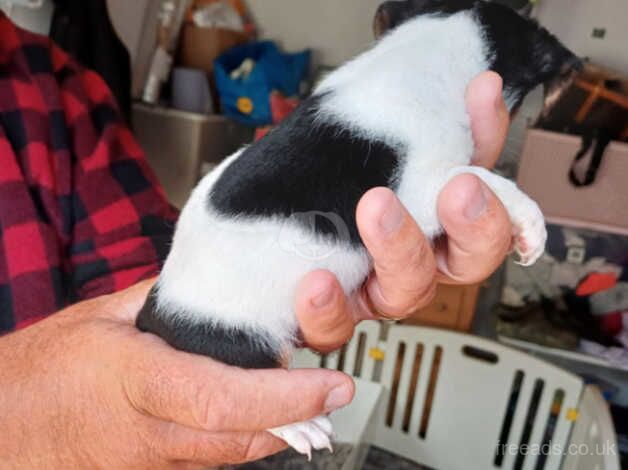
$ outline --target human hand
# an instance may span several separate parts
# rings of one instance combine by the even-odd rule
[[[0,339],[0,417],[0,460],[2,468],[41,468],[62,469],[105,468],[119,469],[190,468],[236,464],[262,458],[285,448],[285,443],[263,430],[309,419],[346,405],[353,397],[353,382],[344,374],[324,370],[294,371],[279,370],[255,371],[233,368],[208,359],[173,350],[156,336],[140,333],[134,326],[135,318],[152,285],[152,281],[143,283],[124,292],[80,303],[28,328]]]
[[[352,337],[355,324],[361,320],[381,317],[389,319],[403,319],[431,302],[435,293],[437,283],[472,284],[486,279],[498,268],[510,250],[512,242],[512,226],[505,208],[488,187],[476,176],[464,174],[453,179],[441,192],[438,203],[438,214],[447,235],[437,241],[434,249],[392,191],[385,188],[377,188],[368,192],[359,203],[356,217],[361,236],[374,261],[374,272],[361,290],[347,297],[333,274],[327,271],[312,272],[301,281],[296,301],[296,308],[305,344],[322,352],[329,352],[339,348]],[[474,164],[490,168],[496,163],[505,142],[509,124],[509,116],[502,94],[502,79],[493,72],[484,72],[474,79],[468,88],[466,101],[475,145]]]

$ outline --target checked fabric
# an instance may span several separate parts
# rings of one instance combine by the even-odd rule
[[[167,202],[163,192],[130,131],[124,124],[112,95],[103,81],[94,73],[81,67],[46,38],[19,29],[2,13],[0,19],[0,334],[26,326],[55,312],[73,302],[120,290],[156,274],[166,254],[173,231],[176,214]]]

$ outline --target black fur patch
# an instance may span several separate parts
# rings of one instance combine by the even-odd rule
[[[401,146],[396,149],[382,142],[364,138],[337,124],[314,122],[321,96],[308,99],[293,113],[263,139],[247,148],[224,172],[216,183],[210,196],[210,205],[219,212],[229,216],[243,215],[254,216],[275,216],[292,217],[308,228],[314,227],[316,233],[337,238],[342,235],[330,217],[312,217],[311,213],[334,214],[347,224],[343,233],[347,233],[353,245],[362,245],[355,219],[355,213],[358,202],[365,192],[375,187],[386,186],[395,189],[394,177],[403,153]]]
[[[579,59],[559,42],[557,38],[533,20],[520,15],[509,7],[493,2],[478,0],[398,0],[386,2],[380,6],[376,15],[375,26],[376,35],[380,36],[407,21],[421,15],[447,16],[464,11],[472,10],[484,30],[490,47],[487,52],[491,70],[495,71],[503,78],[504,88],[516,98],[512,108],[518,107],[525,95],[537,86],[561,75],[567,76],[573,70],[579,69],[581,65]]]
[[[495,71],[502,77],[505,90],[510,90],[517,99],[513,107],[518,107],[525,96],[536,87],[580,67],[580,61],[575,55],[560,43],[558,39],[535,21],[521,16],[513,10],[503,5],[478,1],[475,8],[490,45],[491,70]]]
[[[166,315],[159,315],[156,311],[154,292],[150,293],[137,319],[136,325],[139,330],[157,335],[176,349],[190,353],[208,357],[229,365],[249,369],[267,369],[281,367],[281,355],[279,349],[262,345],[255,333],[241,330],[232,330],[212,325],[195,322],[188,323],[180,320],[171,311]]]

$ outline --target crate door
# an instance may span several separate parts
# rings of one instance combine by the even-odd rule
[[[397,326],[391,328],[387,341],[382,383],[390,393],[380,408],[374,444],[429,467],[443,470],[492,469],[559,469],[562,458],[558,451],[542,457],[534,448],[550,442],[560,447],[566,444],[572,425],[572,414],[578,405],[583,384],[579,378],[522,353],[479,338],[432,329]]]

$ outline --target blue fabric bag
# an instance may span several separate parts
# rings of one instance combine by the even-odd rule
[[[216,85],[220,96],[221,105],[223,114],[245,124],[253,126],[260,126],[272,124],[272,115],[270,105],[270,95],[273,90],[277,90],[289,97],[298,94],[300,83],[306,78],[309,67],[311,54],[309,50],[293,54],[282,53],[273,41],[264,41],[242,45],[229,50],[215,60],[214,65]],[[247,78],[232,79],[229,74],[241,65],[247,57],[255,61],[255,67]]]

